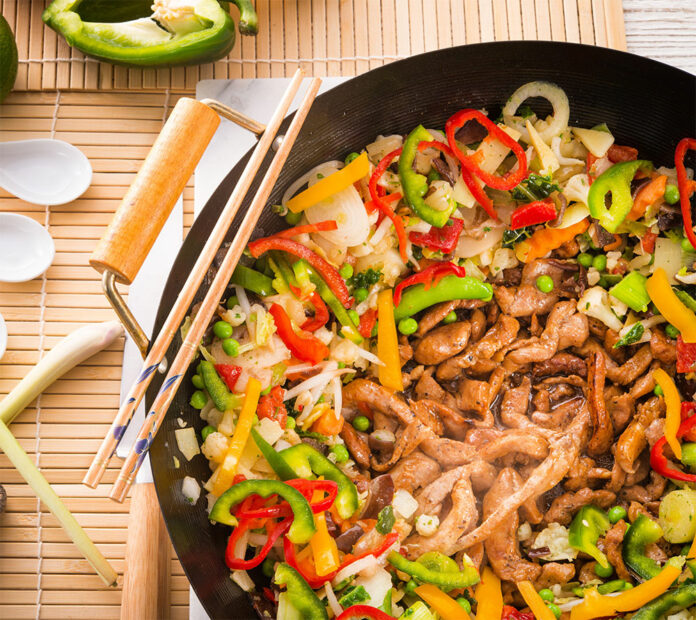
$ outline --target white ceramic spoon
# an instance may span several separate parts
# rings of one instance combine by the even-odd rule
[[[47,139],[35,139],[0,143],[0,187],[21,199],[32,203],[46,205],[61,205],[76,199],[90,186],[92,171],[89,161],[79,149],[64,141]]]
[[[46,229],[31,218],[22,215],[10,213],[0,213],[0,281],[9,282],[24,282],[35,278],[43,273],[50,266],[55,254],[55,246],[52,238]]]

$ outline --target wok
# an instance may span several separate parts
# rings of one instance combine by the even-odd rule
[[[282,192],[295,178],[325,160],[340,158],[369,144],[377,134],[407,133],[418,123],[441,128],[452,113],[464,107],[486,108],[491,118],[497,118],[502,104],[520,84],[533,80],[547,80],[561,85],[570,99],[570,125],[589,127],[606,121],[619,143],[637,147],[642,157],[673,167],[673,152],[680,137],[696,135],[696,79],[693,75],[658,62],[621,52],[575,44],[543,42],[497,42],[451,48],[420,55],[379,68],[348,81],[317,98],[277,184],[270,202],[279,202]],[[181,416],[199,431],[205,424],[188,404],[193,387],[185,380],[150,451],[156,487],[167,527],[180,561],[200,600],[212,618],[256,618],[251,599],[231,580],[223,556],[230,528],[211,524],[207,517],[204,497],[193,507],[181,495],[181,481],[186,474],[205,481],[211,472],[202,454],[174,469],[170,448],[175,445],[176,417]],[[246,157],[223,180],[192,227],[175,262],[161,300],[154,330],[157,334],[243,168]],[[262,236],[281,229],[283,221],[266,209],[254,236]],[[160,386],[154,380],[148,392],[148,407]],[[170,360],[181,341],[176,339],[167,355]],[[230,230],[237,230],[244,207]],[[261,582],[260,572],[251,574]],[[256,183],[247,196],[254,195]],[[290,123],[287,118],[281,132]]]

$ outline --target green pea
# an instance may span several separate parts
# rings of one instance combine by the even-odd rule
[[[653,391],[656,396],[663,396],[664,394],[663,390],[662,389],[659,385],[656,385]]]
[[[362,287],[357,289],[354,292],[354,296],[357,303],[361,303],[366,300],[369,294],[369,293],[368,289]]]
[[[205,393],[200,390],[196,390],[192,395],[190,401],[190,405],[196,409],[202,409],[207,403],[208,399]]]
[[[296,426],[296,421],[294,417],[289,416],[286,421],[286,429],[293,430]]]
[[[353,419],[352,424],[354,428],[358,431],[364,432],[368,431],[371,425],[370,419],[362,415],[358,415]]]
[[[582,267],[589,268],[592,264],[593,258],[591,254],[587,253],[582,253],[577,256],[577,261]]]
[[[607,258],[605,254],[600,254],[593,257],[592,262],[592,267],[601,272],[605,270],[607,265]]]
[[[227,338],[222,341],[222,347],[225,354],[231,357],[236,357],[239,353],[239,345],[238,341],[232,338]]]
[[[209,425],[207,425],[202,429],[201,434],[203,441],[205,441],[210,434],[216,431],[216,427]]]
[[[275,570],[275,561],[270,558],[266,558],[262,564],[262,571],[263,575],[269,578],[274,576]]]
[[[626,519],[627,515],[626,509],[621,506],[613,506],[608,512],[608,518],[611,523],[614,524],[623,519]]]
[[[413,593],[416,588],[417,588],[419,584],[416,580],[412,578],[406,583],[405,590],[406,593]]]
[[[555,600],[555,596],[551,590],[547,588],[544,588],[538,592],[539,596],[546,602],[552,602]]]
[[[360,322],[360,316],[355,309],[351,309],[349,310],[348,311],[348,315],[355,326],[359,326]]]
[[[457,597],[456,601],[467,613],[471,613],[471,604],[467,598],[463,597]]]
[[[359,157],[359,153],[355,152],[351,152],[351,153],[347,155],[344,161],[346,166],[347,165],[349,164],[353,161]]]
[[[204,389],[204,384],[201,376],[197,374],[194,374],[192,378],[192,383],[196,388],[200,390]]]
[[[347,263],[344,263],[339,270],[339,274],[345,279],[349,278],[353,275],[354,271],[353,266]]]
[[[561,619],[562,612],[561,610],[558,606],[553,603],[547,603],[548,608],[549,608],[557,619]]]
[[[371,332],[370,337],[374,338],[375,337],[377,336],[378,330],[378,321],[377,321]]]
[[[237,305],[239,305],[239,301],[236,295],[231,295],[228,299],[226,303],[226,308],[231,309]]]
[[[672,205],[677,203],[680,199],[680,193],[678,187],[669,183],[665,188],[664,194],[664,198],[667,203]]]
[[[546,293],[550,293],[554,288],[554,284],[553,280],[550,276],[546,275],[542,275],[537,278],[536,283],[537,288],[542,292]]]
[[[680,333],[680,332],[677,328],[670,324],[668,324],[665,329],[665,332],[668,337],[672,339],[676,339]]]
[[[214,324],[213,331],[215,336],[223,340],[232,337],[233,329],[231,325],[225,321],[218,321]]]
[[[595,563],[594,570],[597,576],[601,578],[607,578],[612,576],[614,572],[614,568],[610,565],[606,568],[602,567],[599,563]]]
[[[346,462],[349,458],[349,453],[346,447],[342,444],[337,444],[332,447],[330,451],[334,455],[336,459],[336,463],[342,463]]]
[[[458,318],[457,315],[455,311],[451,311],[444,317],[443,322],[445,324],[450,324],[456,322]]]
[[[410,317],[401,320],[398,324],[398,329],[400,333],[406,335],[410,335],[416,332],[418,328],[418,324],[416,320]]]
[[[295,226],[298,225],[302,218],[302,213],[295,213],[289,210],[285,217],[285,221],[291,226]]]

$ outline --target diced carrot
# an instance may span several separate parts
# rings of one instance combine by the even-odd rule
[[[338,435],[342,429],[344,424],[344,419],[342,415],[329,408],[313,423],[312,428],[313,431],[326,436],[331,436]]]

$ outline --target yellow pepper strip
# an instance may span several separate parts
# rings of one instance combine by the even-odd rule
[[[219,467],[219,471],[213,484],[212,491],[214,495],[219,496],[232,486],[240,458],[248,440],[252,426],[262,387],[260,382],[253,377],[248,380],[245,398],[238,418],[236,427],[223,462]]]
[[[530,581],[522,581],[516,584],[522,596],[537,620],[555,620],[555,615],[539,595],[533,585]]]
[[[430,584],[424,584],[415,588],[415,593],[420,597],[444,620],[472,620],[464,608],[457,603],[453,598],[443,592],[435,586]]]
[[[328,575],[337,569],[340,563],[337,545],[334,538],[329,534],[326,522],[325,513],[321,512],[314,515],[314,520],[316,528],[316,532],[310,540],[310,546],[313,554],[316,573],[319,576]],[[323,497],[323,491],[315,491],[312,500],[313,503],[319,502]]]
[[[653,274],[646,282],[646,288],[651,300],[665,319],[680,331],[683,341],[687,343],[696,343],[696,315],[684,305],[671,288],[667,275],[663,268],[657,268]]]
[[[681,400],[679,392],[672,378],[662,369],[658,368],[653,373],[653,378],[662,390],[666,406],[666,418],[664,430],[666,440],[677,458],[680,459],[682,454],[681,446],[677,438],[677,432],[681,422]]]
[[[287,203],[288,209],[294,213],[298,213],[322,201],[343,190],[369,174],[369,163],[367,155],[364,151],[354,160],[343,168],[325,177],[292,198]]]
[[[377,342],[378,356],[383,363],[378,370],[378,377],[381,384],[385,387],[399,391],[403,390],[403,384],[396,326],[394,316],[393,293],[391,289],[380,291],[377,298],[378,312],[378,338]]]
[[[500,578],[487,566],[483,569],[481,576],[481,580],[476,588],[474,596],[477,602],[477,611],[476,616],[477,620],[498,620],[502,617],[503,601]]]
[[[657,576],[639,585],[616,596],[600,595],[596,589],[586,590],[583,602],[576,606],[571,611],[570,620],[591,620],[597,618],[612,617],[618,612],[635,611],[665,592],[678,577],[681,573],[681,568],[668,563]]]

